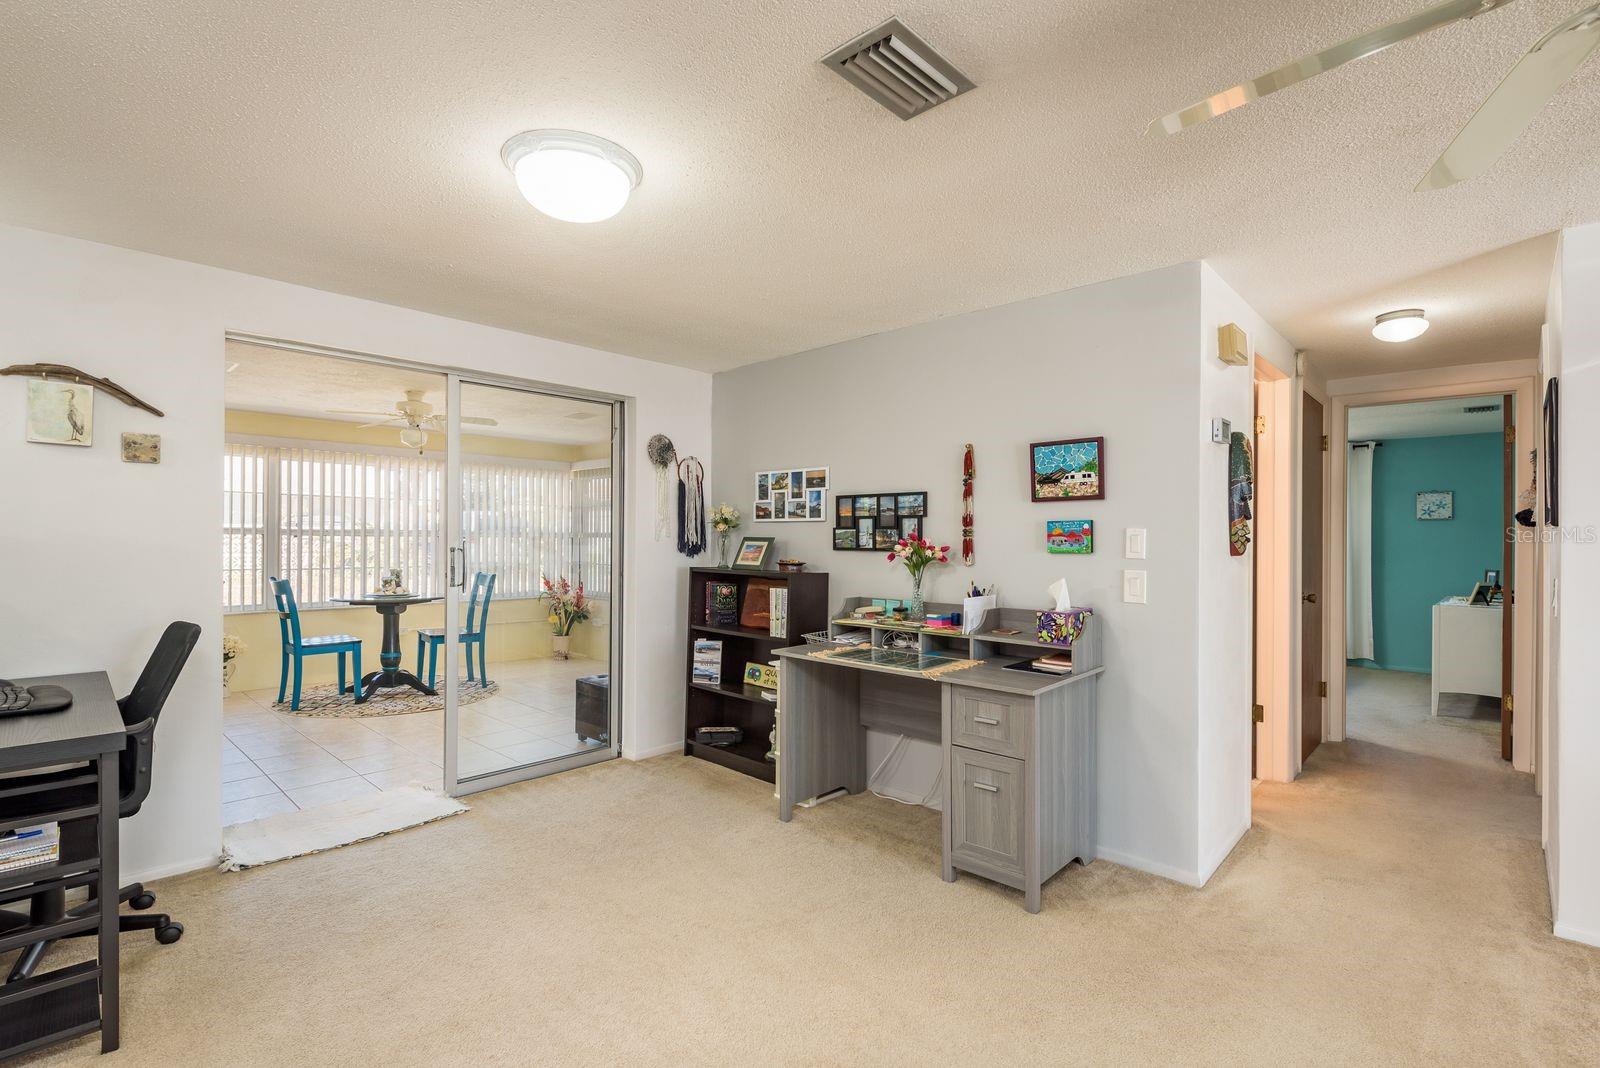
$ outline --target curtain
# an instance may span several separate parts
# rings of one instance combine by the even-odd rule
[[[1374,659],[1372,563],[1372,488],[1375,447],[1370,443],[1349,446],[1347,469],[1347,506],[1346,625],[1347,659]]]

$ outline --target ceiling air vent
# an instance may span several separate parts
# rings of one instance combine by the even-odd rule
[[[974,87],[970,80],[895,18],[854,39],[823,58],[822,62],[853,83],[869,96],[904,120],[909,119]]]

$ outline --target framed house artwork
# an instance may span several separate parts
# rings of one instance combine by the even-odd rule
[[[1105,498],[1104,465],[1104,437],[1094,437],[1034,443],[1030,445],[1030,482],[1033,502],[1049,502],[1063,500],[1099,500]]]
[[[1045,538],[1047,551],[1053,554],[1092,554],[1094,550],[1093,541],[1093,520],[1048,520],[1046,524]]]
[[[755,477],[755,499],[752,509],[753,521],[807,521],[824,522],[829,518],[826,513],[829,469],[825,467],[758,472]],[[836,526],[847,526],[849,517],[842,510],[836,517]]]
[[[867,494],[841,494],[836,498],[833,518],[835,526],[833,548],[840,551],[882,551],[893,547],[899,539],[923,535],[928,506],[927,491],[898,491]],[[821,508],[814,506],[811,495],[815,490],[809,487],[805,490],[807,514],[826,514],[824,493]]]
[[[1416,519],[1421,520],[1448,520],[1453,518],[1453,491],[1425,491],[1416,493]]]
[[[30,442],[90,447],[93,441],[93,413],[94,387],[82,383],[28,378],[26,393],[26,440]]]

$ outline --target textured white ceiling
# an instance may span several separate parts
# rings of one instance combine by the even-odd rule
[[[226,342],[227,373],[224,403],[231,409],[326,419],[360,424],[379,422],[385,417],[335,414],[329,408],[390,414],[409,390],[419,390],[440,416],[445,411],[445,376],[392,365],[337,358],[231,341]],[[462,414],[495,419],[497,426],[465,426],[465,432],[540,443],[589,444],[610,441],[609,407],[604,404],[482,384],[462,383]]]
[[[1423,0],[1353,0],[1318,5],[1279,0],[1016,0],[985,4],[906,0],[893,10],[976,81],[977,89],[908,123],[893,117],[815,60],[890,12],[876,1],[825,0],[790,5],[733,2],[462,0],[447,5],[370,0],[217,4],[208,0],[80,0],[7,6],[0,42],[0,219],[710,370],[1195,258],[1206,258],[1280,329],[1343,375],[1365,357],[1342,340],[1372,314],[1372,293],[1600,213],[1600,61],[1590,61],[1491,172],[1455,189],[1417,195],[1411,188],[1503,74],[1576,0],[1528,0],[1401,45],[1171,139],[1142,135],[1152,117],[1417,7]],[[645,180],[621,216],[587,228],[547,219],[521,203],[497,153],[509,134],[543,126],[580,128],[620,141],[643,161]],[[1536,309],[1524,298],[1495,319],[1516,327],[1498,346],[1536,344]],[[1467,278],[1462,299],[1495,299],[1501,284]],[[1389,370],[1424,350],[1384,354]]]
[[[1455,398],[1351,408],[1348,413],[1348,436],[1351,441],[1431,437],[1500,432],[1503,427],[1502,396]],[[1488,412],[1466,412],[1465,408],[1495,406]]]

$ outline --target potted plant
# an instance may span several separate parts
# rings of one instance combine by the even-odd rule
[[[730,539],[731,532],[739,527],[742,517],[740,512],[725,502],[713,508],[708,518],[718,535],[719,547],[718,568],[728,568],[732,565],[729,556]]]
[[[581,580],[574,587],[564,576],[555,580],[543,579],[540,599],[548,602],[549,612],[548,619],[553,629],[553,650],[556,658],[564,660],[570,658],[570,635],[576,624],[588,620],[591,615],[591,604],[587,598]]]
[[[902,562],[912,578],[912,597],[908,615],[910,620],[922,620],[926,615],[922,587],[924,570],[930,565],[948,563],[949,545],[938,546],[917,536],[899,539],[894,547],[887,555],[888,562]]]
[[[226,691],[236,670],[238,657],[248,648],[236,634],[224,634],[222,641],[223,673],[224,689]]]

